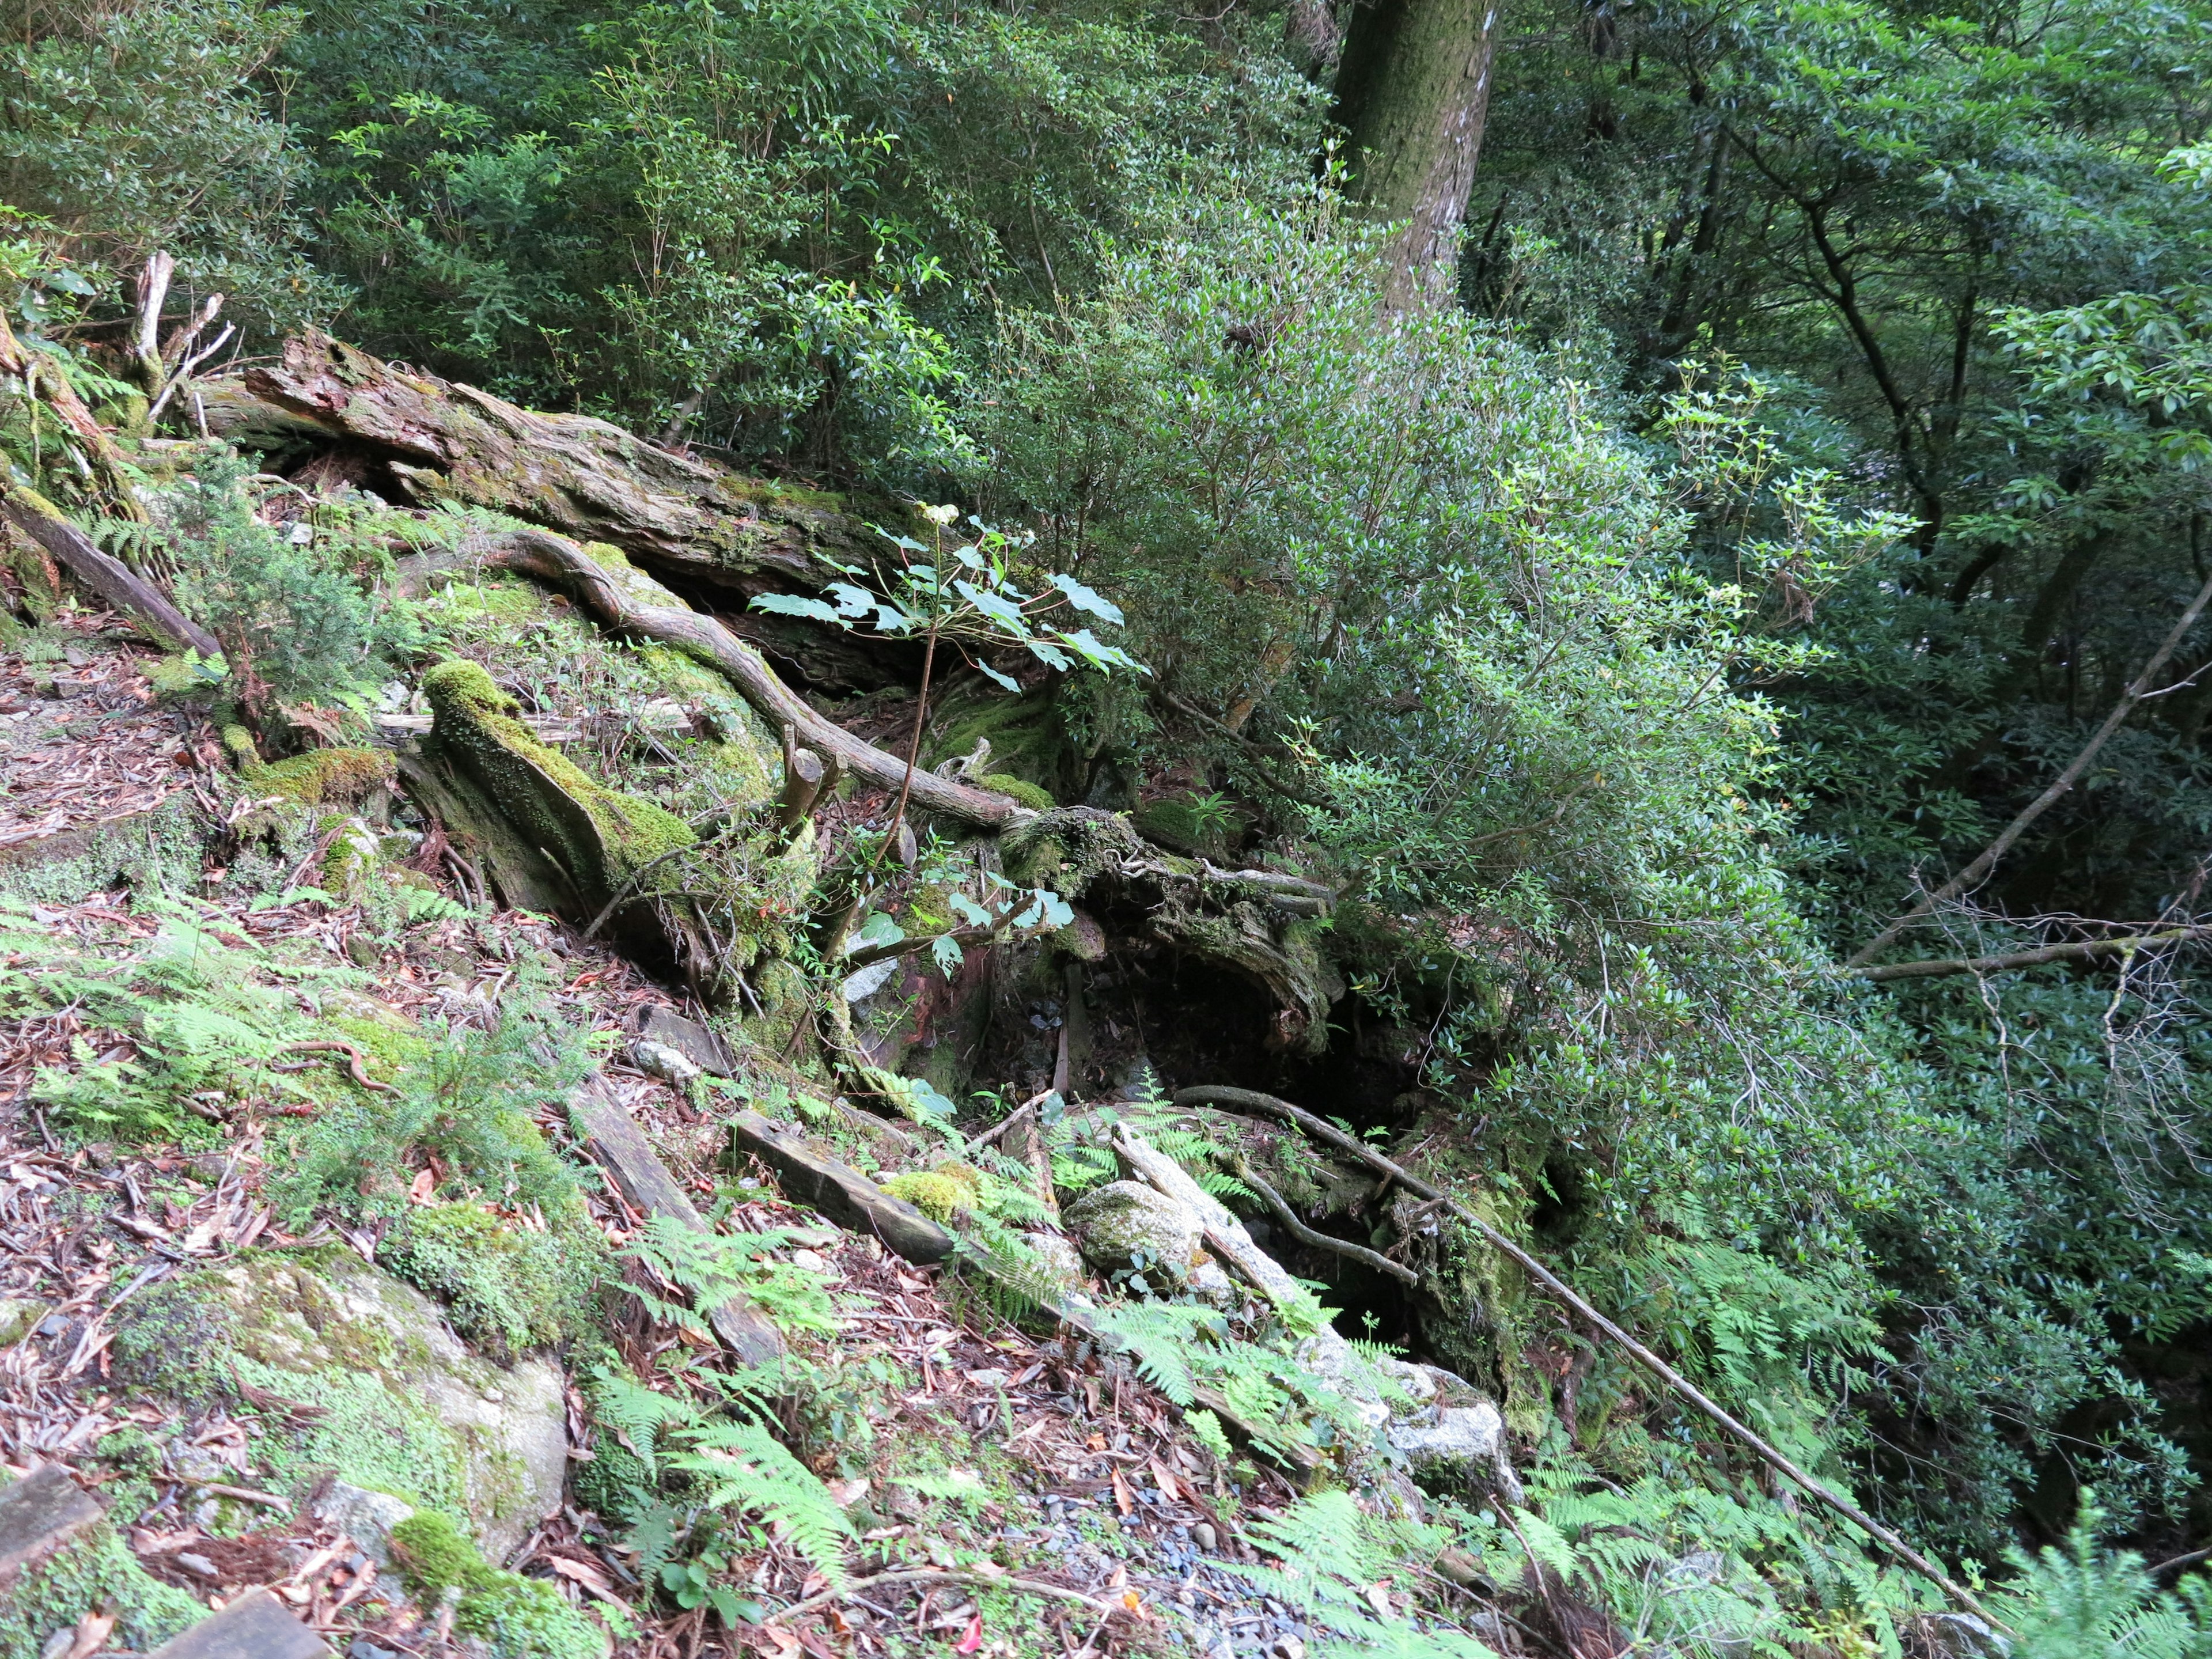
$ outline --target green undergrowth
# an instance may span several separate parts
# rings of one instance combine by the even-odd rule
[[[592,1620],[569,1605],[550,1582],[489,1566],[474,1545],[445,1513],[428,1509],[396,1525],[392,1531],[392,1556],[409,1591],[422,1607],[439,1607],[452,1600],[455,1630],[480,1640],[500,1659],[599,1659],[607,1646],[607,1633]],[[626,1618],[616,1635],[630,1634]]]
[[[150,1577],[111,1523],[101,1520],[47,1559],[26,1569],[0,1601],[0,1659],[38,1659],[49,1651],[56,1632],[70,1632],[88,1613],[103,1612],[116,1615],[110,1646],[145,1654],[208,1615],[209,1608],[186,1593]]]

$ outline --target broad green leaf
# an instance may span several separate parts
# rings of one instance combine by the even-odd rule
[[[1052,578],[1052,585],[1064,594],[1074,607],[1115,625],[1121,625],[1126,619],[1120,608],[1076,579],[1065,574],[1056,574]]]
[[[755,597],[750,602],[750,609],[776,614],[793,616],[827,623],[848,630],[850,625],[830,605],[820,599],[781,593],[768,593]]]

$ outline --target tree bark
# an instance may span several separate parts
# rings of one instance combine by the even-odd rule
[[[1376,217],[1405,224],[1394,247],[1395,268],[1387,300],[1394,310],[1437,300],[1449,292],[1459,231],[1476,167],[1486,118],[1499,19],[1498,0],[1373,0],[1355,9],[1345,40],[1332,118],[1345,131],[1352,192]]]

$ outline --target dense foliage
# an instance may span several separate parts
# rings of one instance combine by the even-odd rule
[[[882,0],[693,0],[633,8],[139,1],[17,8],[0,146],[13,319],[40,349],[111,339],[138,260],[169,247],[191,293],[228,292],[257,350],[301,320],[532,404],[591,410],[753,465],[969,504],[1124,611],[1137,673],[1062,682],[1048,696],[1067,798],[1109,800],[1133,779],[1227,792],[1277,846],[1306,845],[1349,887],[1335,939],[1362,1007],[1419,1033],[1422,1086],[1460,1117],[1483,1186],[1621,1318],[1657,1335],[1735,1410],[1943,1548],[2042,1586],[2028,1651],[2066,1651],[2062,1623],[2148,1618],[2186,1652],[2203,1603],[2162,1602],[2080,1535],[2056,1553],[2094,1485],[2103,1533],[2185,1550],[2200,1542],[2212,1191],[2200,1139],[2207,1025],[2193,962],[2168,951],[1870,987],[1838,972],[1929,876],[1961,866],[2077,752],[2205,580],[2212,194],[2203,3],[1516,0],[1452,307],[1385,315],[1387,236],[1346,214],[1332,182],[1323,107],[1264,3],[1204,17],[1139,0],[902,9]],[[2199,914],[2211,809],[2212,638],[2194,632],[2094,767],[1972,896],[1942,904],[1899,952],[1961,957]],[[1666,1526],[1771,1565],[1771,1495],[1601,1355],[1562,1420],[1506,1308],[1493,1361],[1567,1494],[1704,1491],[1718,1508]],[[225,477],[185,501],[188,598],[263,630],[272,699],[358,702],[398,625],[221,502]],[[1790,1522],[1808,1604],[1879,1603],[1808,1516]]]

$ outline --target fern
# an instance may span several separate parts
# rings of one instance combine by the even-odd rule
[[[1321,1659],[1497,1659],[1492,1650],[1455,1630],[1417,1627],[1410,1619],[1384,1620],[1366,1596],[1367,1587],[1395,1570],[1407,1545],[1432,1554],[1439,1538],[1425,1527],[1399,1528],[1406,1538],[1385,1538],[1383,1523],[1361,1511],[1348,1493],[1326,1491],[1300,1500],[1275,1519],[1257,1522],[1249,1529],[1258,1548],[1277,1559],[1273,1563],[1224,1563],[1224,1569],[1300,1612],[1321,1631],[1328,1631],[1311,1651]]]
[[[707,1234],[665,1217],[653,1217],[634,1237],[627,1254],[690,1296],[690,1306],[637,1288],[635,1292],[659,1322],[696,1331],[706,1330],[703,1311],[739,1297],[754,1304],[786,1333],[834,1334],[842,1326],[823,1274],[772,1259],[769,1253],[793,1243],[792,1234],[781,1229],[740,1235]]]
[[[2018,1632],[2014,1659],[2212,1659],[2212,1584],[2201,1576],[2189,1579],[2181,1595],[2162,1594],[2137,1555],[2100,1550],[2094,1539],[2100,1516],[2090,1499],[2063,1547],[2047,1547],[2033,1556],[2015,1549],[2011,1559],[2021,1576],[2008,1596],[2008,1620]]]
[[[694,1477],[708,1509],[735,1508],[758,1515],[779,1528],[783,1536],[836,1586],[846,1581],[842,1551],[854,1534],[851,1523],[822,1481],[757,1421],[730,1420],[712,1423],[690,1422],[671,1427],[670,1435],[682,1448],[666,1457],[667,1464]]]

